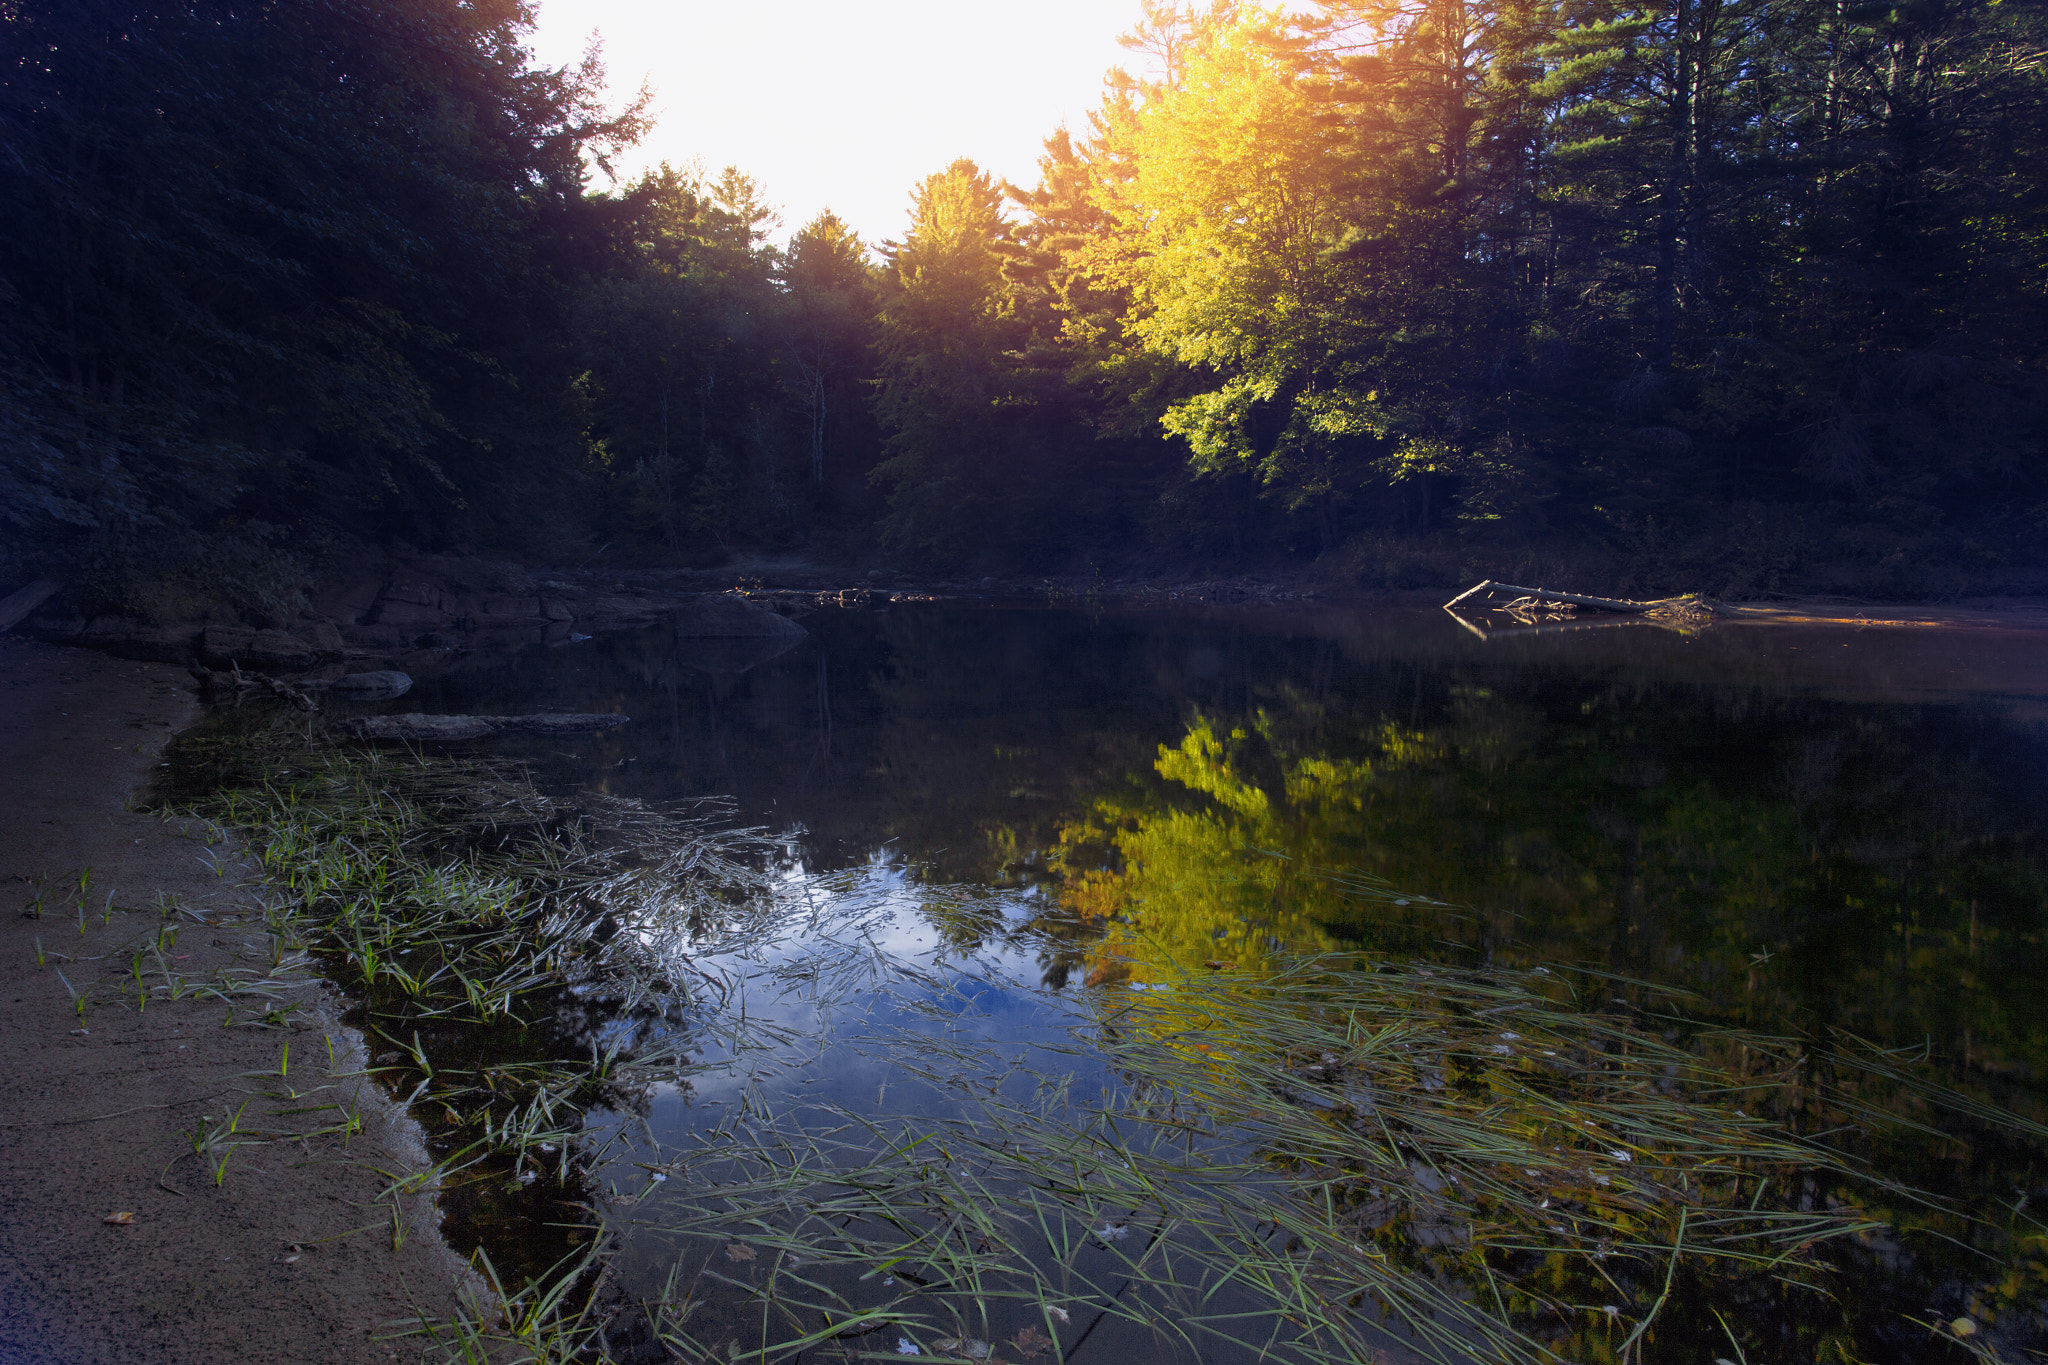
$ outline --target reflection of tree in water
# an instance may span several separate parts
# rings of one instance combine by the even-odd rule
[[[1176,745],[1160,745],[1152,773],[1098,799],[1060,834],[1061,899],[1072,911],[1110,925],[1095,972],[1168,973],[1208,959],[1255,963],[1266,950],[1354,946],[1410,952],[1447,939],[1490,961],[1576,961],[1696,990],[1714,1015],[1751,1025],[1839,1026],[1881,1041],[1932,1039],[1978,1071],[2039,1074],[2048,1057],[2036,1007],[2048,973],[2038,926],[2048,878],[2023,814],[1999,802],[2000,778],[1978,754],[1982,737],[1948,711],[1867,708],[1674,687],[1533,687],[1513,695],[1469,683],[1452,686],[1413,723],[1374,707],[1278,698],[1237,725],[1198,717]],[[1327,876],[1335,869],[1470,909],[1458,914]]]
[[[1765,1079],[1764,1059],[1746,1044],[1701,1039],[1705,1057],[1757,1087],[1737,1101],[1802,1133],[1833,1132],[1868,1168],[1975,1208],[1987,1224],[1931,1214],[1913,1201],[1811,1175],[1781,1196],[1953,1241],[1888,1231],[1837,1249],[1833,1309],[1815,1315],[1785,1301],[1766,1310],[1789,1347],[1806,1329],[1870,1345],[1887,1334],[1888,1294],[1968,1308],[1980,1320],[2024,1316],[2043,1282],[2025,1247],[1989,1229],[2038,1178],[2031,1139],[1993,1116],[1937,1116],[1899,1079],[1861,1069],[1868,1054],[1829,1029],[1896,1043],[1953,1043],[1934,1074],[2039,1116],[2039,1091],[2002,1082],[2038,1076],[2044,1040],[2035,1022],[2044,976],[2037,922],[2046,877],[2023,823],[1993,798],[2002,784],[1946,712],[1891,712],[1660,689],[1509,695],[1463,684],[1414,725],[1365,708],[1272,704],[1235,726],[1198,715],[1175,745],[1159,745],[1150,780],[1129,782],[1065,827],[1057,854],[1062,908],[1101,933],[1086,949],[1090,982],[1177,987],[1192,972],[1259,970],[1294,953],[1349,949],[1509,965],[1572,962],[1697,991],[1678,1011],[1771,1032],[1793,1027],[1815,1037],[1805,1056]],[[1330,1055],[1274,1058],[1319,1087]],[[1179,989],[1144,996],[1150,1013],[1173,1013]],[[1633,988],[1593,986],[1591,1004],[1617,993],[1648,1004]],[[1718,1331],[1696,1300],[1694,1329]],[[1967,1244],[1991,1259],[1950,1256]]]

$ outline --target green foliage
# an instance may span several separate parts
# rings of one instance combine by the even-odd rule
[[[902,242],[883,245],[891,273],[880,316],[877,414],[885,429],[888,457],[871,476],[891,494],[881,530],[885,544],[933,562],[952,563],[965,559],[989,513],[991,466],[1008,442],[1009,370],[1003,359],[1017,337],[1013,306],[1002,281],[1002,250],[1011,241],[1000,189],[986,173],[964,158],[928,177],[916,193],[911,226]]]
[[[1311,544],[1446,530],[1475,548],[1563,537],[1626,561],[1644,552],[1634,528],[1661,522],[1702,562],[1710,539],[1764,523],[1804,527],[1796,563],[1706,570],[1732,588],[1847,574],[1862,589],[1911,589],[1874,571],[1887,543],[1986,570],[2030,542],[2044,409],[2037,161],[2044,143],[2040,12],[1963,3],[1887,13],[1716,0],[1512,2],[1331,0],[1299,15],[1230,6],[1199,14],[1155,6],[1130,44],[1153,53],[1166,80],[1112,82],[1087,156],[1049,159],[1044,188],[1019,202],[1059,217],[1062,264],[1087,285],[1060,284],[1065,344],[1099,390],[1102,419],[1129,428],[1141,412],[1181,449],[1196,476],[1252,472],[1275,512],[1312,528]],[[1179,374],[1164,386],[1140,355]]]
[[[1324,0],[1297,13],[1240,4],[1149,5],[1127,44],[1149,66],[1115,73],[1086,127],[1049,137],[1035,188],[1004,185],[968,160],[926,178],[882,264],[829,212],[774,248],[764,190],[742,172],[662,168],[599,192],[588,175],[645,130],[644,101],[607,112],[598,67],[541,68],[520,45],[531,15],[521,4],[267,7],[226,0],[22,0],[0,16],[0,574],[60,573],[121,610],[274,612],[303,574],[272,561],[242,584],[216,584],[224,546],[374,540],[691,562],[760,540],[884,547],[927,564],[1081,565],[1135,546],[1205,567],[1285,553],[1368,567],[1379,544],[1438,541],[1419,556],[1482,563],[1557,554],[1616,577],[1681,566],[1720,591],[1806,585],[1901,593],[1974,581],[2028,588],[2048,516],[2039,458],[2048,432],[2048,94],[2041,6],[1943,0],[1887,11],[1800,0]]]
[[[608,116],[594,102],[600,71],[533,68],[518,44],[526,10],[435,0],[382,12],[351,4],[308,8],[204,3],[138,7],[113,0],[9,6],[0,97],[10,154],[0,180],[6,383],[23,440],[6,442],[6,485],[24,493],[10,513],[54,560],[162,546],[165,531],[207,537],[228,520],[294,525],[310,519],[358,533],[491,533],[505,483],[553,482],[529,435],[552,427],[548,357],[521,345],[529,329],[547,329],[558,290],[546,257],[583,206],[581,153],[604,154],[638,133],[639,107]]]

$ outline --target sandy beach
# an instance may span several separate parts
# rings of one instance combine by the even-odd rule
[[[57,646],[0,639],[0,999],[0,1359],[12,1365],[124,1362],[380,1362],[417,1358],[417,1345],[390,1336],[419,1310],[446,1313],[463,1267],[438,1237],[431,1191],[385,1192],[425,1164],[417,1130],[359,1069],[361,1040],[336,1020],[340,1001],[305,971],[279,973],[247,868],[202,825],[137,811],[167,741],[199,711],[182,670]]]

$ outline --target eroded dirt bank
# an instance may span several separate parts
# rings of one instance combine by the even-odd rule
[[[323,986],[272,969],[277,956],[239,867],[202,829],[131,810],[171,735],[197,713],[181,670],[36,642],[0,640],[0,1053],[0,1362],[387,1362],[416,1355],[408,1343],[386,1340],[391,1323],[447,1310],[461,1267],[436,1234],[431,1193],[384,1197],[392,1183],[425,1164],[418,1137],[373,1084],[353,1075],[361,1055]]]

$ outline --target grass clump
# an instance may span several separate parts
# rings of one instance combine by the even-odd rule
[[[584,1111],[596,1106],[631,1108],[639,1091],[683,1059],[668,1039],[713,984],[682,947],[740,918],[761,883],[754,837],[719,829],[727,810],[712,803],[661,812],[627,801],[587,796],[572,806],[543,794],[521,773],[480,761],[306,745],[283,731],[245,739],[232,760],[209,748],[202,759],[232,777],[192,809],[243,836],[270,890],[270,920],[278,941],[307,952],[352,998],[381,1082],[423,1122],[437,1162],[429,1171],[392,1176],[394,1195],[440,1183],[448,1233],[459,1244],[497,1240],[508,1276],[533,1278],[592,1233],[560,1213],[589,1206],[583,1176],[595,1155],[578,1147]]]

